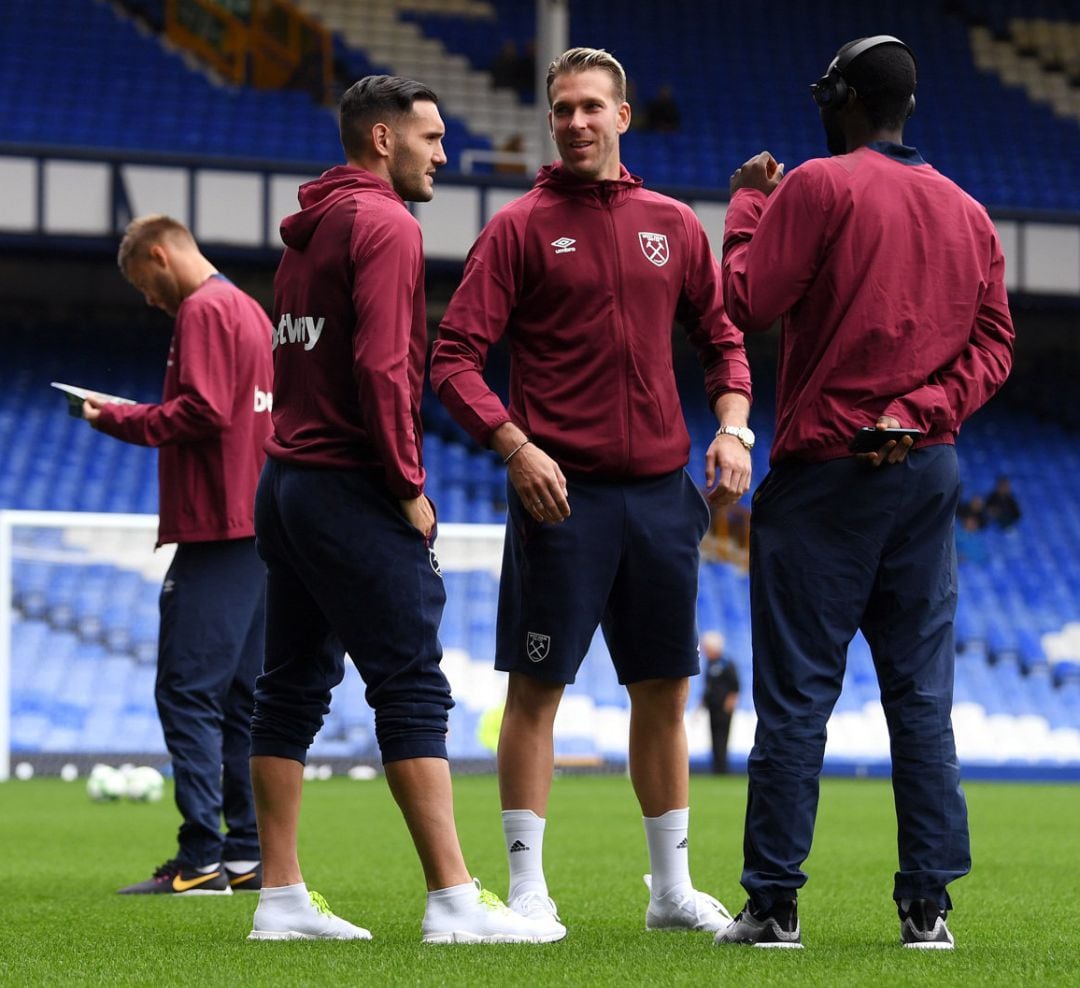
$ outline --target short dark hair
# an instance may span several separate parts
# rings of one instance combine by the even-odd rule
[[[404,77],[381,75],[372,75],[361,79],[344,92],[339,103],[339,126],[340,140],[347,157],[359,158],[369,144],[371,128],[378,122],[391,122],[411,112],[415,101],[428,101],[437,104],[438,99],[434,91],[422,83]]]
[[[916,66],[912,54],[899,44],[887,43],[878,45],[857,56],[844,70],[843,75],[849,86],[855,90],[867,114],[870,124],[876,128],[893,128],[902,126],[907,118],[910,100],[916,89]],[[839,56],[863,39],[857,39],[840,48]]]

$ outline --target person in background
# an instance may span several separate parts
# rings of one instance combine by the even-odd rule
[[[1021,514],[1020,507],[1012,491],[1010,479],[1007,475],[1002,475],[997,478],[994,488],[987,497],[985,504],[985,515],[988,520],[1003,529],[1011,528],[1020,520]]]
[[[739,698],[740,684],[735,662],[725,653],[725,638],[719,631],[706,631],[701,637],[701,649],[706,661],[703,703],[709,713],[712,745],[712,774],[725,774],[729,773],[728,758],[728,744],[732,719]]]
[[[481,445],[494,447],[508,467],[509,510],[497,625],[496,668],[510,673],[498,753],[499,780],[510,877],[509,905],[562,930],[543,870],[543,842],[554,761],[553,726],[565,686],[573,682],[599,624],[631,706],[629,759],[631,780],[643,815],[651,867],[646,929],[716,930],[731,920],[718,901],[694,888],[688,864],[689,770],[684,720],[690,677],[700,672],[696,626],[699,545],[709,523],[708,507],[685,470],[690,447],[672,364],[672,324],[681,322],[704,364],[707,398],[720,426],[706,453],[709,497],[723,504],[735,502],[749,488],[753,434],[746,426],[750,400],[750,375],[741,339],[723,312],[718,267],[702,225],[686,205],[648,190],[620,164],[619,140],[631,121],[622,66],[604,50],[575,47],[551,62],[548,72],[549,125],[561,160],[540,170],[534,189],[498,212],[480,234],[442,322],[432,357],[432,387],[454,417]],[[505,335],[510,345],[510,401],[508,409],[482,378],[489,348]]]
[[[644,129],[656,133],[675,133],[681,128],[681,113],[674,95],[673,87],[666,83],[659,88],[655,97],[646,104]]]
[[[480,889],[465,865],[457,835],[446,744],[450,689],[442,669],[438,629],[446,597],[437,558],[434,508],[425,493],[420,404],[427,343],[422,235],[405,202],[432,200],[436,170],[446,163],[436,94],[421,83],[400,77],[368,76],[346,90],[340,101],[340,134],[347,161],[299,188],[300,209],[280,226],[285,248],[274,282],[274,361],[278,390],[266,463],[256,495],[255,522],[259,551],[266,563],[268,615],[264,672],[257,681],[251,736],[251,764],[265,879],[249,940],[370,939],[370,932],[333,914],[322,895],[308,890],[301,871],[297,846],[304,763],[329,707],[332,689],[344,678],[346,651],[364,680],[388,785],[406,821],[428,885],[421,937],[425,943],[541,942],[558,938]]]
[[[263,660],[265,570],[254,545],[253,501],[270,426],[272,399],[271,325],[262,307],[217,271],[182,222],[154,214],[134,220],[127,228],[117,256],[121,272],[149,303],[175,318],[161,403],[124,405],[87,397],[82,414],[97,430],[127,442],[159,447],[159,544],[178,543],[160,594],[159,650],[155,696],[166,745],[172,759],[176,804],[182,817],[177,854],[158,868],[149,879],[121,889],[121,894],[207,895],[260,890],[260,855],[248,762],[254,684]]]
[[[731,177],[723,256],[724,301],[732,320],[745,332],[763,332],[780,319],[776,430],[768,473],[752,499],[750,570],[756,736],[750,759],[742,883],[750,898],[734,923],[716,936],[717,943],[801,947],[797,900],[814,831],[827,722],[841,691],[848,643],[860,629],[871,648],[890,737],[899,865],[892,884],[903,946],[918,949],[951,949],[949,884],[971,869],[968,823],[951,721],[957,581],[955,521],[959,484],[955,443],[962,424],[998,391],[1011,369],[1014,332],[1007,299],[1002,245],[984,208],[903,143],[903,128],[915,105],[916,65],[910,49],[894,36],[881,35],[845,44],[812,89],[831,157],[808,160],[788,175],[767,150],[746,161]],[[850,446],[863,427],[881,432],[876,449],[855,455]],[[884,429],[918,430],[918,437],[889,438]]]
[[[957,510],[957,519],[965,530],[971,532],[977,532],[985,528],[988,520],[985,499],[979,495],[975,495],[966,501],[960,501]]]

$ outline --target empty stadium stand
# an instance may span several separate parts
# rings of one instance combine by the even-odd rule
[[[1049,771],[1080,762],[1080,506],[1073,493],[1080,484],[1080,454],[1073,432],[1005,407],[984,410],[965,430],[960,448],[963,479],[967,492],[987,491],[999,473],[1009,474],[1024,513],[1021,523],[1011,530],[979,532],[986,549],[980,562],[962,562],[956,690],[958,739],[965,765]],[[115,565],[50,566],[48,550],[63,551],[58,532],[36,535],[34,558],[16,562],[14,574],[13,747],[29,754],[72,751],[160,753],[163,749],[153,701],[159,580]],[[0,508],[154,512],[156,490],[155,453],[112,441],[66,415],[63,400],[44,386],[67,361],[62,352],[29,345],[0,372],[0,438],[8,456],[0,480]],[[490,670],[498,581],[489,571],[446,572],[448,600],[441,633],[458,704],[452,714],[451,752],[458,759],[488,755],[477,734],[482,715],[500,702],[500,678]],[[439,405],[429,400],[426,458],[442,522],[500,523],[504,516],[504,472],[491,453],[476,449],[451,428]],[[560,758],[624,758],[627,703],[598,636],[560,717],[556,741]],[[844,691],[830,728],[829,764],[832,769],[886,765],[888,750],[872,662],[865,642],[857,636],[849,652]],[[751,681],[747,577],[740,565],[721,561],[702,566],[698,627],[723,629],[747,687]],[[350,674],[340,688],[312,758],[375,758],[373,726],[358,677]],[[118,391],[152,400],[157,370],[134,354],[128,365],[112,353],[98,365],[90,358],[83,370]],[[690,382],[686,410],[695,445],[690,471],[703,484],[702,459],[713,427]],[[753,716],[749,687],[743,691],[731,741],[734,758],[744,757],[752,742]],[[755,410],[753,424],[763,439],[755,453],[755,477],[764,477],[770,428],[767,398]],[[703,721],[691,719],[694,764],[705,765],[708,747]]]
[[[765,145],[791,166],[823,151],[820,127],[808,90],[840,43],[862,34],[891,32],[907,40],[919,56],[919,108],[907,134],[929,160],[992,208],[1051,221],[1080,215],[1080,187],[1070,166],[1080,148],[1080,0],[949,0],[920,4],[839,0],[824,7],[784,0],[759,8],[707,2],[570,0],[570,43],[605,46],[627,64],[639,111],[663,84],[671,84],[682,111],[682,128],[671,135],[632,130],[625,138],[623,159],[654,186],[723,194],[732,168]],[[966,493],[985,492],[1001,472],[1009,475],[1025,514],[1016,529],[979,532],[980,553],[961,564],[955,720],[962,761],[969,772],[1080,772],[1080,454],[1074,429],[1080,406],[1077,347],[1069,335],[1057,356],[1010,384],[1011,402],[997,402],[965,428],[959,451]],[[274,92],[224,84],[195,57],[164,42],[165,0],[8,0],[0,42],[0,149],[33,155],[50,148],[141,156],[143,161],[259,162],[297,173],[341,160],[333,112],[301,91]],[[60,533],[43,531],[13,570],[12,744],[18,753],[161,753],[164,747],[153,703],[159,579],[116,563],[54,566],[47,560],[67,553]],[[0,509],[155,513],[157,504],[156,453],[107,439],[68,415],[48,381],[69,379],[142,400],[154,400],[160,390],[160,357],[153,346],[112,345],[75,327],[22,321],[4,334],[0,378]],[[488,152],[520,133],[530,155],[546,154],[526,91],[496,86],[491,71],[504,41],[526,50],[535,30],[534,0],[296,0],[331,30],[339,84],[381,70],[428,80],[442,94],[451,172],[460,169],[467,152]],[[458,704],[451,715],[451,754],[460,760],[488,753],[477,732],[501,699],[502,680],[491,670],[497,585],[489,571],[446,572],[448,601],[441,633]],[[476,449],[429,394],[424,403],[429,490],[444,522],[502,523],[505,473],[492,453]],[[627,704],[598,637],[556,724],[561,758],[621,760],[625,754]],[[850,647],[844,692],[831,724],[828,763],[834,771],[886,772],[888,746],[869,649],[860,637]],[[751,648],[743,555],[702,566],[698,625],[723,629],[745,685],[732,733],[732,752],[742,758],[752,745]],[[312,758],[374,759],[373,725],[358,676],[349,674],[339,689]],[[690,375],[684,392],[693,445],[690,471],[700,485],[712,423]],[[755,477],[765,476],[771,417],[767,373],[757,369]],[[704,766],[709,745],[703,720],[690,717],[694,764]]]
[[[671,84],[682,109],[683,129],[670,135],[632,130],[625,139],[624,159],[653,185],[724,190],[732,168],[766,145],[790,167],[823,151],[821,131],[808,91],[836,48],[851,37],[887,31],[905,38],[919,56],[920,100],[907,134],[930,161],[991,207],[1080,212],[1080,185],[1068,180],[1031,180],[1044,172],[1046,150],[1080,147],[1080,8],[1074,0],[913,3],[891,0],[870,6],[850,0],[830,4],[827,11],[790,0],[755,9],[703,2],[663,5],[650,0],[624,0],[613,17],[611,4],[571,0],[570,42],[606,46],[625,62],[640,110],[663,84]],[[11,0],[0,40],[0,117],[4,144],[119,149],[320,164],[341,160],[332,113],[301,91],[272,92],[218,85],[192,56],[167,48],[153,32],[162,5],[132,2],[114,7],[95,0]],[[528,0],[435,4],[390,0],[301,0],[300,6],[333,30],[335,59],[342,83],[375,70],[411,74],[429,81],[442,95],[451,170],[458,169],[465,151],[488,151],[519,134],[531,158],[548,157],[551,145],[538,145],[536,111],[511,90],[494,86],[489,69],[504,40],[525,48],[534,32],[535,10]]]

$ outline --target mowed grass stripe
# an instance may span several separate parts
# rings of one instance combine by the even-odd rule
[[[800,905],[805,951],[717,949],[705,935],[645,934],[647,853],[639,811],[626,778],[570,776],[555,780],[546,839],[548,879],[571,934],[560,945],[426,948],[418,942],[424,899],[421,873],[406,832],[383,781],[332,780],[307,784],[301,837],[303,865],[309,885],[325,894],[336,912],[373,930],[371,943],[247,943],[256,897],[118,897],[115,888],[147,876],[171,852],[178,819],[169,792],[161,805],[91,804],[80,783],[44,779],[0,785],[0,845],[3,849],[3,921],[0,925],[0,984],[399,985],[860,985],[932,980],[951,985],[1075,984],[1080,953],[1080,895],[1075,891],[1080,849],[1080,787],[976,783],[966,785],[972,821],[973,874],[952,886],[956,910],[949,920],[959,945],[953,954],[902,951],[890,895],[896,859],[892,794],[887,782],[824,779],[817,833]],[[736,912],[745,897],[738,884],[746,779],[695,777],[692,782],[691,863],[696,882]],[[507,889],[496,780],[482,775],[456,779],[456,804],[462,841],[473,872],[501,896]]]

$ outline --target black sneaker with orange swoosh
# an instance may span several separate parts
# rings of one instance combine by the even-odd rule
[[[176,859],[171,859],[156,869],[151,878],[118,890],[119,894],[220,895],[230,895],[233,891],[225,870],[219,866],[207,873],[183,865]]]
[[[262,884],[262,866],[260,861],[253,869],[242,871],[234,871],[226,865],[225,869],[229,884],[234,892],[257,892],[261,890]]]

